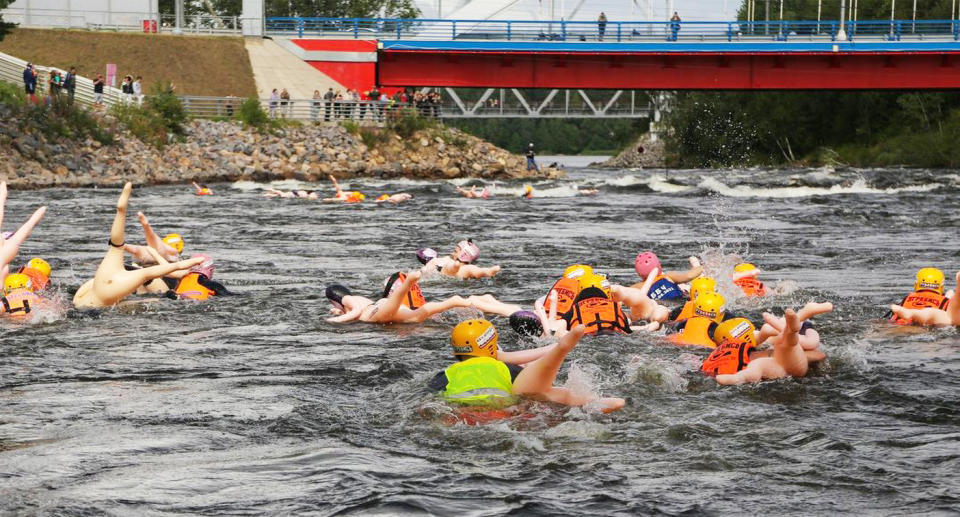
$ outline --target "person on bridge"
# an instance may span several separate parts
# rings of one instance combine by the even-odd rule
[[[681,25],[681,19],[675,10],[670,20],[670,30],[671,32],[670,41],[678,41],[678,33],[680,29]]]
[[[527,163],[527,170],[535,170],[539,173],[539,168],[535,160],[534,144],[532,142],[528,144],[528,149],[526,153]]]
[[[601,12],[599,16],[597,21],[598,27],[598,40],[603,41],[604,36],[607,22],[607,18],[604,12]]]

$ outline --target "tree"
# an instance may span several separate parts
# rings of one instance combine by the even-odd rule
[[[0,14],[0,40],[2,40],[9,31],[15,27],[15,24],[4,22]],[[15,0],[0,0],[0,10],[5,8]]]

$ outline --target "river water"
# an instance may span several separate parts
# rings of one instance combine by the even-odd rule
[[[450,182],[350,181],[371,198],[382,192],[410,191],[416,199],[399,206],[333,206],[307,201],[262,198],[257,184],[214,185],[217,196],[197,199],[184,186],[135,189],[126,240],[143,239],[133,214],[143,209],[161,233],[180,231],[190,251],[208,252],[217,259],[216,278],[243,295],[200,304],[165,300],[94,313],[49,314],[27,326],[4,323],[0,352],[0,513],[152,515],[169,514],[469,515],[750,514],[954,514],[960,502],[960,340],[955,329],[895,329],[882,321],[885,305],[910,292],[916,268],[935,265],[946,271],[950,288],[958,268],[959,176],[945,171],[851,170],[593,171],[581,168],[562,181],[534,183],[537,199],[517,200],[522,183],[498,184],[494,200],[457,198]],[[626,409],[612,415],[535,404],[531,418],[478,427],[443,425],[444,408],[424,384],[450,362],[448,332],[471,311],[447,314],[421,325],[329,325],[323,286],[336,280],[372,297],[392,271],[417,267],[414,250],[427,245],[443,251],[471,236],[482,248],[481,262],[505,267],[496,279],[466,282],[431,277],[421,282],[428,298],[487,293],[529,307],[572,262],[588,262],[621,283],[634,282],[633,258],[639,250],[656,249],[668,269],[684,268],[688,255],[702,255],[712,271],[729,272],[738,255],[759,265],[778,295],[755,302],[731,297],[730,306],[758,321],[761,312],[818,300],[834,301],[838,310],[817,320],[830,360],[807,378],[725,388],[696,373],[703,352],[670,346],[657,334],[586,338],[569,357],[559,381],[580,390],[628,398]],[[91,275],[104,251],[118,189],[11,192],[5,229],[18,225],[39,202],[51,209],[22,251],[19,263],[35,255],[49,258],[63,300]],[[502,348],[534,347],[497,317]],[[573,197],[578,185],[600,188],[596,197]]]

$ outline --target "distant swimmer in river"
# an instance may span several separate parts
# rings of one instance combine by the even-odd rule
[[[196,258],[129,271],[124,268],[124,251],[125,219],[133,184],[128,182],[124,187],[116,205],[116,213],[111,229],[107,252],[97,269],[94,278],[81,285],[73,299],[74,306],[78,308],[101,308],[115,305],[129,295],[134,293],[140,286],[149,281],[179,271],[186,270],[203,262],[203,258]]]
[[[918,270],[914,287],[914,291],[906,295],[897,306],[909,310],[932,308],[946,311],[950,301],[948,297],[944,295],[945,283],[945,275],[940,269],[929,267]],[[895,324],[902,325],[909,325],[912,321],[893,315],[890,321]]]
[[[270,188],[264,192],[263,197],[271,198],[275,197],[291,199],[296,198],[312,200],[316,200],[319,199],[319,194],[313,190],[302,190],[282,191]]]
[[[479,257],[481,249],[470,239],[458,242],[449,256],[439,256],[435,250],[428,248],[422,248],[417,251],[417,258],[425,266],[423,270],[433,267],[442,274],[460,279],[471,279],[491,277],[497,275],[501,270],[501,266],[480,267],[473,264]]]
[[[195,183],[197,182],[192,182],[192,184],[195,189],[195,194],[198,196],[212,196],[213,194],[212,190],[206,185],[202,185]]]
[[[474,199],[478,198],[487,199],[493,196],[492,191],[485,186],[484,186],[482,190],[478,192],[475,186],[471,186],[469,190],[457,187],[456,192],[462,196],[468,198]]]
[[[734,266],[733,283],[740,287],[744,294],[748,297],[762,297],[767,295],[768,291],[765,285],[757,278],[761,271],[754,264],[748,263],[741,263]]]
[[[695,257],[689,257],[691,268],[686,272],[662,272],[655,280],[651,288],[649,296],[655,301],[666,300],[678,300],[685,296],[679,284],[688,282],[701,275],[703,270],[699,260]],[[638,254],[635,260],[635,270],[643,280],[655,269],[663,271],[658,256],[651,251],[646,251]],[[632,287],[639,287],[644,282],[637,282]]]
[[[400,193],[392,195],[388,194],[383,194],[375,199],[375,203],[387,203],[396,204],[404,202],[409,200],[413,198],[412,194],[406,193]]]
[[[462,406],[482,409],[505,408],[515,405],[521,396],[570,406],[598,405],[603,412],[611,412],[621,409],[625,404],[625,399],[578,394],[567,388],[553,386],[565,358],[579,342],[585,331],[584,326],[576,326],[555,344],[535,349],[513,352],[499,351],[497,329],[486,319],[474,319],[461,322],[451,332],[451,344],[457,362],[435,376],[430,383],[430,388],[438,392],[446,402]],[[526,364],[521,369],[518,364]]]
[[[180,260],[185,243],[181,235],[176,233],[172,233],[167,235],[162,238],[154,231],[148,219],[143,212],[138,212],[137,214],[145,235],[146,245],[144,246],[128,244],[124,246],[125,251],[133,256],[136,260],[142,264],[157,264],[154,258],[147,248],[153,248],[166,260],[172,262]]]
[[[891,305],[890,308],[897,319],[911,324],[927,326],[960,326],[960,271],[956,275],[956,280],[958,287],[945,305],[946,310],[931,306],[923,308],[908,308],[901,305]],[[917,292],[922,292],[919,288]],[[908,295],[908,299],[912,295]]]
[[[420,271],[409,271],[398,288],[392,290],[387,297],[374,301],[365,297],[353,295],[348,288],[340,284],[333,284],[327,287],[325,293],[333,307],[331,311],[335,316],[326,320],[335,323],[342,323],[356,321],[371,323],[417,323],[422,322],[434,315],[452,309],[472,306],[470,301],[457,295],[440,302],[427,302],[415,309],[404,306],[403,303],[411,289],[421,277]]]
[[[36,210],[26,222],[15,232],[9,235],[5,233],[0,238],[0,269],[8,268],[16,257],[22,244],[29,236],[33,229],[43,217],[46,211],[46,207],[42,206]],[[7,197],[7,187],[6,182],[0,182],[0,225],[2,225]]]
[[[713,333],[719,344],[701,366],[701,370],[710,375],[715,375],[718,383],[724,385],[734,385],[788,377],[798,378],[805,376],[809,368],[810,360],[802,343],[801,334],[804,330],[803,323],[814,316],[832,311],[834,307],[829,303],[808,303],[798,313],[789,308],[785,311],[781,326],[773,338],[773,352],[767,357],[757,357],[752,351],[757,342],[753,326],[749,321],[742,318],[731,319],[719,325]],[[765,319],[770,323],[777,323],[778,319],[765,313]]]
[[[534,193],[533,188],[531,185],[527,184],[528,185],[524,185],[524,192],[519,196],[527,199],[531,199],[534,197]]]
[[[336,190],[334,197],[321,199],[325,202],[361,203],[365,199],[365,195],[358,191],[344,192],[341,188],[335,177],[331,174],[329,177]]]

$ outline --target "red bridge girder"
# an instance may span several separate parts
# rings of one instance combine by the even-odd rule
[[[502,88],[688,90],[937,90],[960,89],[960,52],[790,53],[595,53],[448,52],[395,50],[380,50],[377,64],[378,83],[384,86],[479,87]]]

